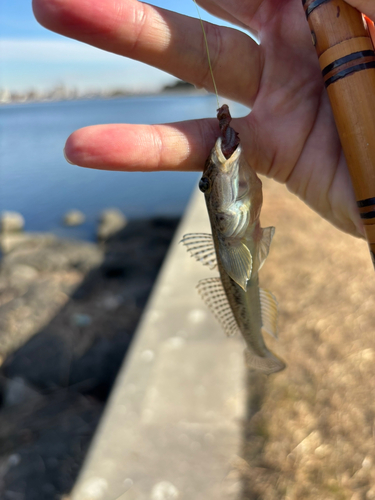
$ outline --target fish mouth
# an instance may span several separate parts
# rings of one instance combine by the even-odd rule
[[[214,152],[218,161],[217,163],[220,167],[221,171],[225,173],[229,173],[233,170],[238,166],[237,160],[239,159],[242,150],[240,143],[236,149],[231,156],[227,159],[224,155],[222,151],[222,139],[223,138],[219,137],[215,144]]]
[[[215,152],[217,159],[216,163],[222,174],[230,175],[232,179],[238,178],[238,188],[237,196],[233,191],[233,197],[237,201],[241,201],[245,200],[248,196],[249,192],[249,184],[246,178],[240,168],[240,156],[242,152],[241,144],[239,144],[236,149],[231,156],[227,159],[224,155],[221,148],[222,140],[220,136],[215,143]]]

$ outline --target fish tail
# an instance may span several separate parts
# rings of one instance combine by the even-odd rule
[[[261,357],[252,352],[250,349],[246,348],[244,352],[246,362],[249,368],[257,370],[262,372],[268,375],[274,373],[281,371],[286,368],[286,363],[275,355],[269,350],[266,357]]]

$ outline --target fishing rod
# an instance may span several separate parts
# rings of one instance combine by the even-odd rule
[[[368,26],[364,16],[359,11],[342,0],[302,0],[306,17],[310,27],[313,44],[317,53],[325,85],[329,98],[344,154],[346,158],[361,218],[363,222],[373,264],[375,269],[375,53]]]

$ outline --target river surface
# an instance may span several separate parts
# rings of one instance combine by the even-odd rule
[[[67,137],[77,128],[97,124],[114,123],[155,124],[215,116],[216,98],[210,95],[158,95],[160,96],[137,97],[15,104],[0,107],[0,210],[16,210],[24,216],[27,230],[38,231],[52,231],[58,235],[89,239],[94,239],[96,221],[102,209],[116,206],[130,219],[161,215],[178,216],[182,214],[199,177],[196,172],[155,172],[151,173],[131,172],[114,172],[86,169],[70,165],[65,161],[62,151]],[[65,228],[62,223],[63,213],[72,208],[81,210],[86,216],[86,223],[76,228]],[[246,108],[231,102],[231,114],[237,117],[247,114]]]

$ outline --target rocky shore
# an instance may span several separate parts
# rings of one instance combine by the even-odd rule
[[[48,500],[66,498],[77,476],[119,368],[125,356],[178,222],[174,219],[159,218],[126,222],[125,218],[112,216],[104,213],[98,229],[98,243],[61,239],[51,234],[22,233],[22,224],[5,228],[0,236],[2,255],[0,276],[0,498],[22,500]]]

